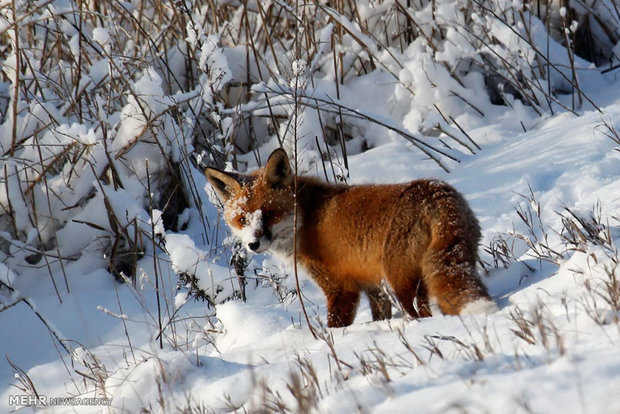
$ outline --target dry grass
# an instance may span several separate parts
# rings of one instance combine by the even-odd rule
[[[619,39],[617,10],[606,3],[588,6],[578,1],[558,20],[557,10],[540,1],[504,8],[482,1],[458,3],[463,14],[445,15],[434,2],[352,2],[343,0],[330,3],[195,2],[171,3],[148,1],[121,4],[114,1],[70,2],[60,10],[54,1],[41,3],[28,0],[10,3],[2,12],[0,58],[3,62],[0,121],[7,139],[1,143],[0,227],[5,254],[12,255],[13,266],[34,265],[46,267],[59,300],[70,290],[63,264],[79,257],[76,252],[65,252],[57,242],[59,231],[72,222],[95,234],[97,243],[90,247],[105,253],[111,274],[135,276],[137,261],[145,254],[152,255],[163,248],[149,223],[139,216],[130,217],[113,202],[118,194],[128,190],[148,215],[159,209],[167,229],[177,230],[185,224],[178,217],[186,207],[201,208],[204,198],[193,180],[195,153],[203,164],[223,165],[230,161],[235,169],[244,169],[237,156],[253,152],[260,163],[259,147],[274,134],[280,143],[305,141],[319,153],[326,179],[346,179],[349,140],[365,138],[354,131],[369,124],[402,137],[445,169],[458,157],[458,149],[475,154],[479,147],[455,119],[464,111],[484,117],[484,111],[468,96],[464,79],[473,72],[482,74],[490,101],[509,106],[516,98],[540,112],[564,105],[557,96],[570,92],[575,98],[570,111],[588,100],[579,85],[574,54],[602,63],[613,59],[609,48]],[[342,86],[379,69],[415,101],[417,89],[429,87],[440,91],[441,98],[422,115],[438,120],[417,131],[406,130],[398,122],[352,106],[342,99]],[[424,43],[433,66],[426,85],[415,85],[401,75],[409,48]],[[532,34],[535,25],[546,25],[550,37],[566,46],[571,68],[556,67]],[[320,131],[313,137],[298,137],[296,131],[305,113],[316,112]],[[450,32],[456,31],[469,57],[435,60],[453,41]],[[103,201],[107,220],[82,219],[79,214],[95,200]],[[311,93],[318,80],[331,79],[335,97]],[[200,215],[206,241],[217,239],[219,229]],[[246,283],[243,262],[236,262],[241,297]],[[561,78],[571,91],[550,89],[551,78]],[[492,27],[504,26],[512,40],[495,36]],[[587,36],[591,49],[575,42]],[[146,156],[151,162],[148,171],[141,163]],[[159,77],[146,88],[148,77]]]

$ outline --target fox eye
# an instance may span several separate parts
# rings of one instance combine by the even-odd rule
[[[241,226],[245,226],[247,224],[247,220],[245,216],[241,216],[239,219],[239,223]]]

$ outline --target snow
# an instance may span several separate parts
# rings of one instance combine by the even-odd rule
[[[573,75],[569,55],[559,39],[548,37],[544,24],[526,11],[530,32],[517,23],[509,27],[478,8],[470,17],[479,32],[467,32],[463,13],[454,1],[438,0],[435,6],[409,10],[423,34],[402,47],[385,48],[366,32],[386,19],[393,2],[360,2],[358,13],[370,22],[365,28],[334,9],[324,9],[333,18],[316,34],[320,44],[310,62],[277,47],[263,62],[247,56],[244,46],[229,46],[228,26],[215,33],[192,22],[207,21],[197,8],[179,44],[140,65],[140,71],[113,53],[122,31],[101,16],[87,31],[93,39],[79,39],[72,1],[54,1],[39,15],[41,29],[57,15],[64,16],[58,27],[73,55],[87,54],[92,63],[80,84],[98,108],[91,117],[70,115],[71,102],[60,86],[69,84],[73,72],[58,64],[18,105],[18,116],[0,117],[0,225],[0,412],[40,412],[37,407],[19,407],[9,401],[15,395],[112,399],[109,406],[81,404],[41,408],[45,412],[174,412],[186,410],[217,412],[263,412],[268,411],[338,413],[362,412],[383,413],[513,412],[620,413],[617,385],[620,378],[620,300],[618,295],[620,224],[620,150],[610,136],[620,128],[620,77],[617,70],[605,72],[576,56],[574,67],[584,94],[596,104],[571,105],[577,94],[558,92],[553,102],[535,107],[504,89],[504,105],[492,104],[481,69],[453,77],[464,61],[476,68],[482,56],[498,56],[514,65],[508,69],[545,87],[524,92],[545,103],[544,88],[570,92]],[[353,326],[327,329],[325,296],[300,268],[297,281],[286,247],[274,246],[283,257],[248,253],[237,246],[254,240],[262,219],[260,210],[246,219],[250,225],[236,235],[219,216],[217,199],[199,168],[186,161],[193,155],[192,130],[201,128],[217,145],[227,169],[252,170],[265,162],[270,152],[282,144],[290,153],[299,148],[299,172],[350,184],[403,182],[424,177],[443,179],[462,192],[479,219],[483,232],[479,271],[494,301],[475,301],[461,315],[411,319],[395,306],[392,320],[373,322],[368,301],[362,298]],[[164,227],[170,189],[163,186],[170,163],[195,193],[177,214],[178,228]],[[199,80],[193,90],[185,90],[184,72],[174,82],[161,69],[159,58],[186,55],[191,47]],[[109,272],[110,259],[123,253],[136,255],[136,278],[122,283]],[[0,95],[11,109],[14,90],[16,56],[3,55]],[[238,120],[251,112],[261,135],[255,150],[242,153],[250,144]],[[558,68],[542,81],[534,69],[549,40],[549,59]],[[342,30],[346,34],[338,47],[348,71],[335,71],[330,41]],[[457,160],[441,156],[445,170],[418,149],[421,144],[440,149]],[[271,112],[284,117],[298,113],[297,137],[288,123],[266,125]],[[35,50],[22,53],[33,58],[33,67],[23,67],[29,85],[41,69]],[[491,45],[465,41],[484,30],[497,41]],[[445,44],[429,45],[435,27],[442,27]],[[325,132],[340,126],[348,138],[342,143]],[[512,10],[521,2],[494,2],[495,11]],[[282,61],[284,73],[263,79],[259,73],[277,72],[276,57]],[[19,148],[10,156],[14,120]],[[285,218],[280,232],[290,234],[292,217]],[[207,163],[217,162],[206,152],[195,157]],[[106,82],[118,82],[116,89],[99,91]],[[295,108],[292,87],[305,105]],[[308,320],[295,291],[298,281]],[[183,60],[169,63],[177,72],[186,65]],[[556,9],[558,16],[574,18],[567,9]],[[598,24],[612,24],[614,17],[610,12]],[[582,22],[566,22],[574,34]],[[11,20],[1,11],[0,28]],[[269,96],[271,108],[256,99]],[[376,60],[374,69],[367,62],[369,54]],[[133,51],[132,39],[122,46]],[[591,7],[612,7],[607,1]],[[198,289],[205,298],[193,298]]]
[[[232,78],[231,71],[228,66],[228,62],[226,56],[223,52],[222,48],[218,47],[219,43],[219,36],[212,35],[207,37],[203,40],[200,54],[199,65],[203,70],[209,74],[209,85],[215,85],[216,91],[225,86]]]
[[[213,303],[217,303],[231,298],[234,292],[232,280],[234,276],[231,270],[216,263],[210,263],[208,252],[196,246],[194,241],[188,235],[182,234],[170,234],[166,236],[166,248],[169,254],[172,270],[178,274],[183,273],[199,277],[198,287],[205,292]]]
[[[93,34],[92,32],[93,40],[95,41],[102,45],[106,45],[110,42],[110,38],[107,28],[98,27],[93,29]]]
[[[67,338],[78,338],[105,366],[106,395],[113,398],[111,409],[137,410],[166,394],[169,408],[187,403],[186,394],[216,411],[244,403],[248,409],[260,406],[261,384],[265,383],[273,390],[280,390],[285,402],[294,406],[295,400],[284,391],[301,361],[308,362],[316,372],[320,394],[317,411],[343,413],[361,406],[372,412],[397,412],[411,406],[422,412],[442,412],[459,407],[471,411],[512,411],[528,407],[541,412],[616,412],[620,407],[613,396],[620,369],[618,313],[606,307],[591,289],[604,295],[604,269],[613,265],[603,252],[575,252],[560,266],[540,266],[524,251],[521,258],[536,269],[532,272],[518,262],[505,270],[496,269],[487,283],[500,308],[498,313],[457,317],[437,316],[413,322],[399,314],[389,322],[371,322],[367,304],[363,303],[354,326],[325,332],[329,339],[313,339],[301,314],[298,301],[259,303],[231,301],[218,305],[215,311],[205,309],[203,302],[186,301],[180,294],[170,295],[175,311],[193,320],[191,324],[177,327],[191,342],[183,352],[169,343],[160,351],[152,341],[157,328],[150,322],[129,322],[137,366],[124,362],[130,352],[119,320],[142,320],[155,309],[153,302],[145,307],[101,271],[87,277],[97,285],[71,280],[72,293],[63,295],[65,303],[58,305],[47,290],[16,277],[8,279],[29,295]],[[605,216],[613,224],[612,214],[619,208],[620,156],[602,136],[591,132],[600,115],[588,112],[580,117],[562,115],[546,120],[531,132],[518,134],[507,131],[505,140],[486,146],[479,154],[466,158],[450,175],[424,162],[402,142],[383,145],[350,158],[350,173],[355,182],[396,182],[420,176],[442,176],[463,191],[481,219],[487,239],[518,224],[513,205],[530,184],[547,215],[545,225],[557,226],[556,212],[563,205],[586,211],[599,199]],[[2,350],[27,371],[41,393],[52,396],[76,393],[66,388],[62,363],[50,340],[34,341],[29,335],[49,336],[27,308],[20,305],[0,314],[3,324],[14,333],[2,340]],[[174,272],[187,271],[221,280],[231,277],[229,271],[204,259],[209,255],[185,234],[165,234]],[[526,321],[535,321],[539,311],[544,315],[545,333],[531,332],[527,342],[514,335],[517,306]],[[324,317],[325,308],[321,293],[304,278],[302,286],[312,320]],[[74,315],[97,330],[76,331]],[[420,362],[400,343],[399,331],[418,354]],[[219,322],[205,329],[206,315],[215,313]],[[620,101],[603,109],[609,114],[620,112]],[[342,365],[339,369],[328,345],[330,340]],[[4,404],[15,389],[7,388],[0,397]],[[122,317],[116,299],[112,300],[115,291],[121,293]],[[204,288],[212,289],[218,283],[201,280]],[[12,382],[10,369],[5,368],[5,381]],[[362,359],[367,362],[367,374],[359,366]],[[387,364],[385,375],[376,367]],[[481,356],[477,357],[472,345],[478,346]],[[99,306],[111,311],[96,313]],[[619,228],[612,226],[617,241]],[[474,132],[485,135],[487,127]],[[145,298],[153,293],[146,286]],[[89,407],[72,407],[87,412]],[[230,290],[217,295],[230,296]]]

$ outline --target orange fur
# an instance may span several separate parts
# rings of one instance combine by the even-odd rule
[[[444,314],[458,314],[467,305],[481,299],[491,300],[475,269],[480,231],[478,222],[464,198],[448,184],[435,180],[418,180],[403,184],[350,186],[328,184],[311,177],[298,177],[297,201],[299,226],[297,232],[297,262],[310,274],[326,295],[329,327],[352,324],[361,291],[369,296],[373,320],[391,318],[390,302],[380,286],[382,279],[389,282],[404,310],[414,317],[430,316],[429,298],[433,299]],[[293,178],[288,159],[283,150],[275,150],[264,167],[246,176],[207,168],[205,173],[225,205],[225,218],[229,226],[247,239],[249,249],[260,252],[269,250],[284,257],[292,253]],[[248,230],[247,217],[257,211],[261,212]]]

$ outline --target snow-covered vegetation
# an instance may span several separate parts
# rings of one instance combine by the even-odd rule
[[[0,411],[139,412],[556,412],[619,413],[617,384],[620,379],[620,213],[620,6],[615,0],[511,1],[486,0],[245,1],[143,1],[0,0],[0,354]],[[465,195],[480,220],[484,235],[479,270],[500,310],[493,315],[443,316],[412,320],[397,309],[390,321],[372,322],[368,303],[361,303],[355,323],[348,328],[326,329],[324,296],[302,272],[297,290],[294,270],[267,255],[251,255],[241,249],[220,218],[217,198],[201,173],[205,165],[244,172],[263,165],[271,151],[280,146],[291,155],[296,173],[315,175],[331,182],[386,183],[433,176],[448,181]]]

